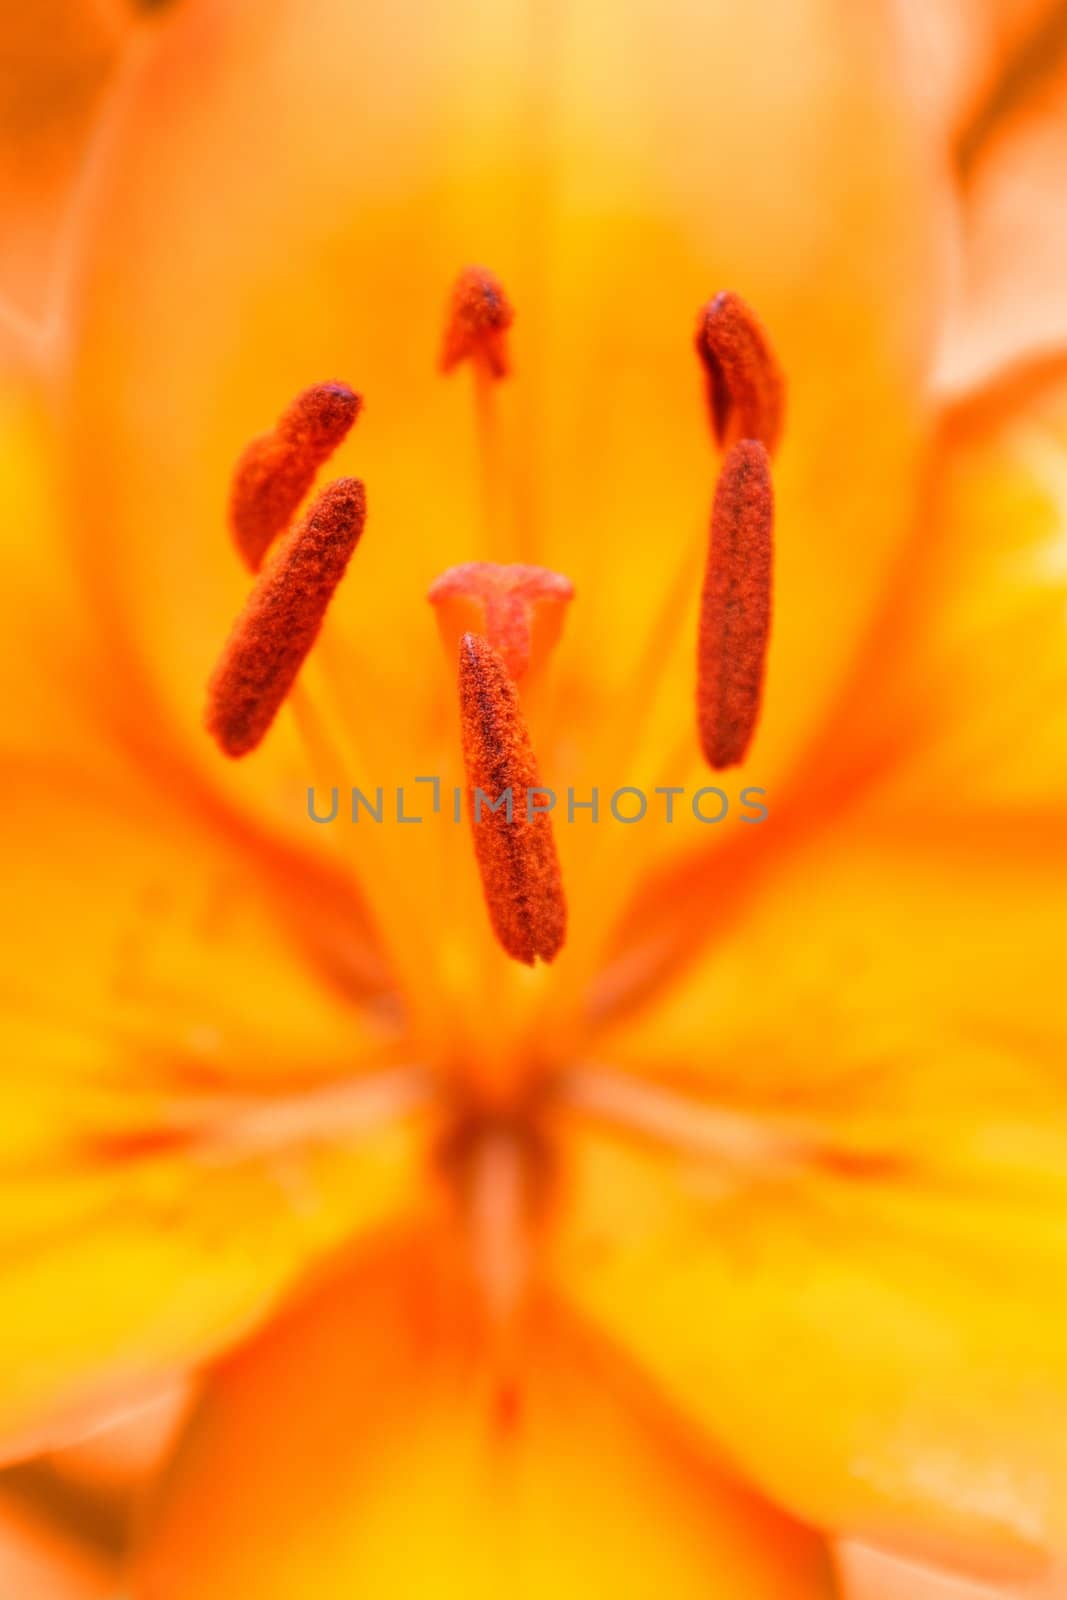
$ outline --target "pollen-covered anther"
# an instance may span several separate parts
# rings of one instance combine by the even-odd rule
[[[232,481],[229,517],[234,542],[250,570],[257,572],[271,543],[289,524],[320,468],[345,438],[362,408],[362,398],[343,382],[325,382],[307,389],[297,396],[271,431],[252,441],[240,457]]]
[[[460,641],[459,680],[462,739],[474,848],[491,923],[501,947],[514,959],[532,966],[537,957],[549,963],[563,947],[566,929],[566,905],[550,816],[535,797],[542,785],[515,687],[501,659],[485,639],[470,632]]]
[[[452,658],[461,637],[469,632],[483,635],[502,660],[510,677],[517,681],[545,659],[561,634],[567,606],[574,596],[574,586],[568,578],[549,569],[523,564],[500,565],[488,562],[470,562],[446,570],[430,587],[426,598],[434,605],[445,646]]]
[[[715,296],[699,313],[695,344],[705,369],[711,423],[718,444],[724,449],[743,439],[759,440],[773,456],[781,436],[785,394],[784,378],[762,324],[743,300],[733,292],[725,291]]]
[[[514,311],[498,278],[485,268],[469,267],[460,274],[454,285],[440,361],[441,370],[447,374],[468,357],[479,364],[494,378],[504,378],[509,370],[507,331],[514,321]]]
[[[762,443],[746,439],[732,446],[724,460],[714,499],[707,564],[700,606],[697,701],[699,737],[705,758],[717,770],[735,765],[744,758],[757,725],[762,695],[765,663],[771,621],[774,503],[768,454]]]
[[[285,700],[300,669],[319,632],[328,607],[366,522],[364,485],[356,479],[340,479],[327,486],[294,530],[282,541],[259,576],[209,681],[205,723],[225,754],[241,757],[259,745]]]

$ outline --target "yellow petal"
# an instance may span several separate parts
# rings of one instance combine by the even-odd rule
[[[990,823],[860,823],[844,814],[825,818],[823,835],[776,859],[773,893],[726,901],[717,928],[720,939],[683,982],[602,1042],[598,1057],[631,1070],[617,1081],[589,1068],[580,1089],[586,1106],[629,1130],[630,1145],[592,1135],[576,1156],[571,1197],[560,1209],[563,1288],[770,1494],[815,1523],[958,1565],[1035,1557],[1067,1532],[1067,1386],[1060,1265],[1067,1238],[1067,1124],[1060,1069],[1067,1035],[1060,935],[1067,850],[1063,830]]]
[[[311,1265],[345,1240],[404,1215],[420,1194],[414,1137],[408,1128],[345,1127],[345,1106],[331,1105],[316,1134],[264,1136],[242,1142],[242,1132],[171,1155],[136,1154],[27,1175],[4,1174],[5,1207],[0,1244],[0,1448],[6,1455],[24,1455],[62,1443],[115,1407],[155,1393],[171,1376],[226,1348],[267,1314]]]
[[[427,1593],[444,1600],[488,1600],[505,1592],[519,1600],[604,1594],[638,1600],[663,1592],[678,1600],[829,1596],[828,1568],[820,1544],[716,1471],[706,1469],[573,1326],[549,1307],[538,1308],[526,1333],[519,1372],[502,1388],[475,1311],[460,1284],[446,1281],[424,1249],[404,1241],[333,1282],[213,1375],[155,1505],[130,1593],[138,1600],[169,1600],[188,1595],[266,1600],[307,1593],[331,1600],[362,1592],[385,1600]]]
[[[5,749],[38,750],[46,740],[54,750],[62,749],[72,761],[103,766],[99,722],[104,709],[130,703],[134,686],[111,667],[96,635],[92,607],[79,583],[63,528],[60,468],[56,453],[55,420],[38,372],[0,333],[0,543],[5,581],[0,589],[0,693],[3,697]]]
[[[867,816],[829,811],[819,832],[783,838],[763,872],[725,888],[721,904],[707,911],[709,943],[695,948],[689,969],[647,990],[643,1005],[605,1025],[590,1047],[595,1057],[742,1108],[863,1120],[897,1116],[903,1107],[945,1124],[950,1140],[969,1122],[1016,1114],[1042,1121],[1061,1108],[1053,1067],[1067,1038],[1067,997],[1057,979],[1060,960],[1058,929],[1064,889],[1064,826],[1053,821],[989,817]]]
[[[1067,383],[1058,364],[1045,375],[1031,374],[951,413],[942,431],[933,486],[909,556],[885,602],[885,621],[841,711],[824,763],[847,783],[857,770],[877,780],[882,805],[943,814],[961,809],[1014,812],[1023,831],[1027,816],[1062,814],[1067,803],[1063,751],[1067,744]]]
[[[895,1179],[844,1175],[724,1176],[713,1161],[668,1158],[590,1138],[577,1161],[561,1283],[574,1302],[644,1368],[667,1399],[779,1503],[828,1530],[850,1533],[963,1570],[1009,1571],[1037,1567],[1067,1532],[1067,1491],[1061,1443],[1067,1420],[1067,1375],[1059,1332],[1064,1308],[1055,1284],[1067,1237],[1067,1207],[1062,1185],[1010,1200],[948,1185],[937,1175]]]
[[[6,1026],[16,1029],[17,1046],[3,1052],[12,1074],[17,1060],[34,1075],[16,1086],[26,1105],[15,1125],[31,1123],[35,1096],[41,1094],[54,1118],[53,1139],[82,1115],[76,1088],[106,1090],[123,1085],[141,1099],[131,1114],[144,1119],[163,1098],[221,1087],[286,1085],[366,1071],[397,1037],[397,1023],[369,942],[365,911],[343,877],[237,830],[224,812],[164,771],[159,788],[132,761],[98,778],[63,760],[13,758],[3,764],[5,811],[11,841],[5,884],[11,932],[0,979]],[[9,1125],[0,1144],[19,1142]]]
[[[420,1192],[415,1136],[395,1122],[420,1092],[408,1075],[365,1081],[373,1066],[387,1061],[396,1021],[371,1004],[383,991],[368,975],[360,909],[344,882],[269,850],[176,780],[153,787],[131,762],[118,772],[92,777],[80,766],[15,760],[4,767],[5,824],[11,829],[4,888],[9,919],[0,988],[3,1000],[0,1138],[0,1450],[39,1448],[107,1405],[121,1403],[227,1344],[265,1312],[314,1257],[416,1200]]]

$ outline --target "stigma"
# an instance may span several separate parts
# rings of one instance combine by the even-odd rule
[[[448,569],[431,585],[426,598],[434,605],[445,646],[452,656],[461,637],[468,632],[484,635],[515,682],[521,680],[530,668],[541,664],[560,637],[567,605],[574,598],[574,586],[568,578],[549,569],[523,564],[506,565],[473,561]]]
[[[550,963],[562,949],[566,932],[566,905],[550,815],[531,804],[531,794],[541,788],[540,776],[515,686],[499,654],[478,634],[466,633],[459,647],[459,693],[463,752],[475,854],[491,925],[501,947],[513,959],[532,966],[537,958]]]

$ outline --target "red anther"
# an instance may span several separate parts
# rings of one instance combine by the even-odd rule
[[[762,443],[746,440],[732,446],[725,457],[714,500],[707,565],[701,601],[698,648],[697,724],[704,756],[713,767],[721,769],[738,763],[744,758],[758,721],[771,616],[774,505],[768,453]]]
[[[765,332],[757,317],[739,296],[727,290],[715,296],[699,313],[695,344],[706,370],[709,411],[718,446],[726,448],[742,439],[759,440],[772,455],[780,439],[784,407],[784,379]]]
[[[279,420],[274,429],[251,442],[240,457],[233,478],[230,503],[230,526],[237,547],[251,571],[258,571],[269,546],[288,525],[322,465],[342,442],[362,409],[362,398],[342,382],[329,382],[313,386],[299,394]]]
[[[285,700],[305,658],[316,639],[328,607],[366,522],[364,484],[354,479],[340,479],[327,486],[297,527],[283,540],[254,585],[209,682],[206,725],[225,754],[232,757],[244,756],[259,744]]]
[[[537,957],[549,963],[560,951],[566,934],[566,905],[550,816],[545,810],[528,813],[528,791],[542,787],[516,690],[501,659],[484,638],[468,632],[460,642],[459,677],[462,740],[475,853],[493,931],[507,955],[531,966]],[[509,818],[506,800],[490,810],[510,790],[512,799]]]
[[[461,273],[455,283],[440,361],[441,370],[446,373],[467,358],[479,360],[494,378],[504,378],[509,370],[506,334],[514,319],[514,312],[498,278],[483,267],[469,267]]]
[[[446,570],[431,586],[426,597],[435,606],[447,647],[452,651],[465,632],[482,633],[502,659],[509,676],[517,682],[532,664],[541,661],[561,634],[566,605],[574,596],[574,586],[568,578],[551,570],[529,565],[499,565],[487,562],[470,562]]]

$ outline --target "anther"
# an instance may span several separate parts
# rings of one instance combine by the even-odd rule
[[[257,579],[209,682],[206,725],[226,755],[243,756],[258,746],[285,700],[305,658],[314,643],[331,600],[366,522],[364,486],[359,480],[341,479],[327,486],[295,529],[282,541]]]
[[[699,313],[695,344],[706,371],[709,412],[714,433],[720,448],[726,448],[742,439],[759,440],[772,455],[780,439],[784,407],[784,379],[762,324],[739,296],[727,290],[715,296]]]
[[[504,378],[509,370],[506,334],[514,319],[514,312],[499,280],[489,271],[480,267],[469,267],[460,274],[454,286],[440,361],[441,371],[448,373],[467,357],[480,363],[493,378]]]
[[[700,742],[708,763],[720,769],[739,763],[745,756],[758,721],[771,616],[774,505],[768,453],[762,443],[746,440],[733,445],[725,457],[715,495],[699,622],[697,707]]]
[[[549,963],[563,946],[566,929],[566,909],[560,869],[549,815],[544,810],[528,808],[529,792],[542,786],[516,690],[501,659],[484,638],[468,632],[460,642],[459,679],[462,740],[475,853],[492,927],[506,954],[531,966],[538,957]]]
[[[521,679],[531,665],[539,665],[557,641],[562,630],[566,606],[575,594],[572,582],[561,574],[528,564],[501,565],[487,562],[470,562],[446,570],[431,586],[426,597],[435,607],[445,645],[452,656],[460,639],[467,631],[483,635],[501,658],[512,681]]]
[[[258,571],[271,542],[286,528],[323,464],[342,442],[362,409],[362,398],[342,382],[326,382],[299,393],[271,431],[252,441],[239,459],[232,482],[229,515],[234,542],[251,571]]]

